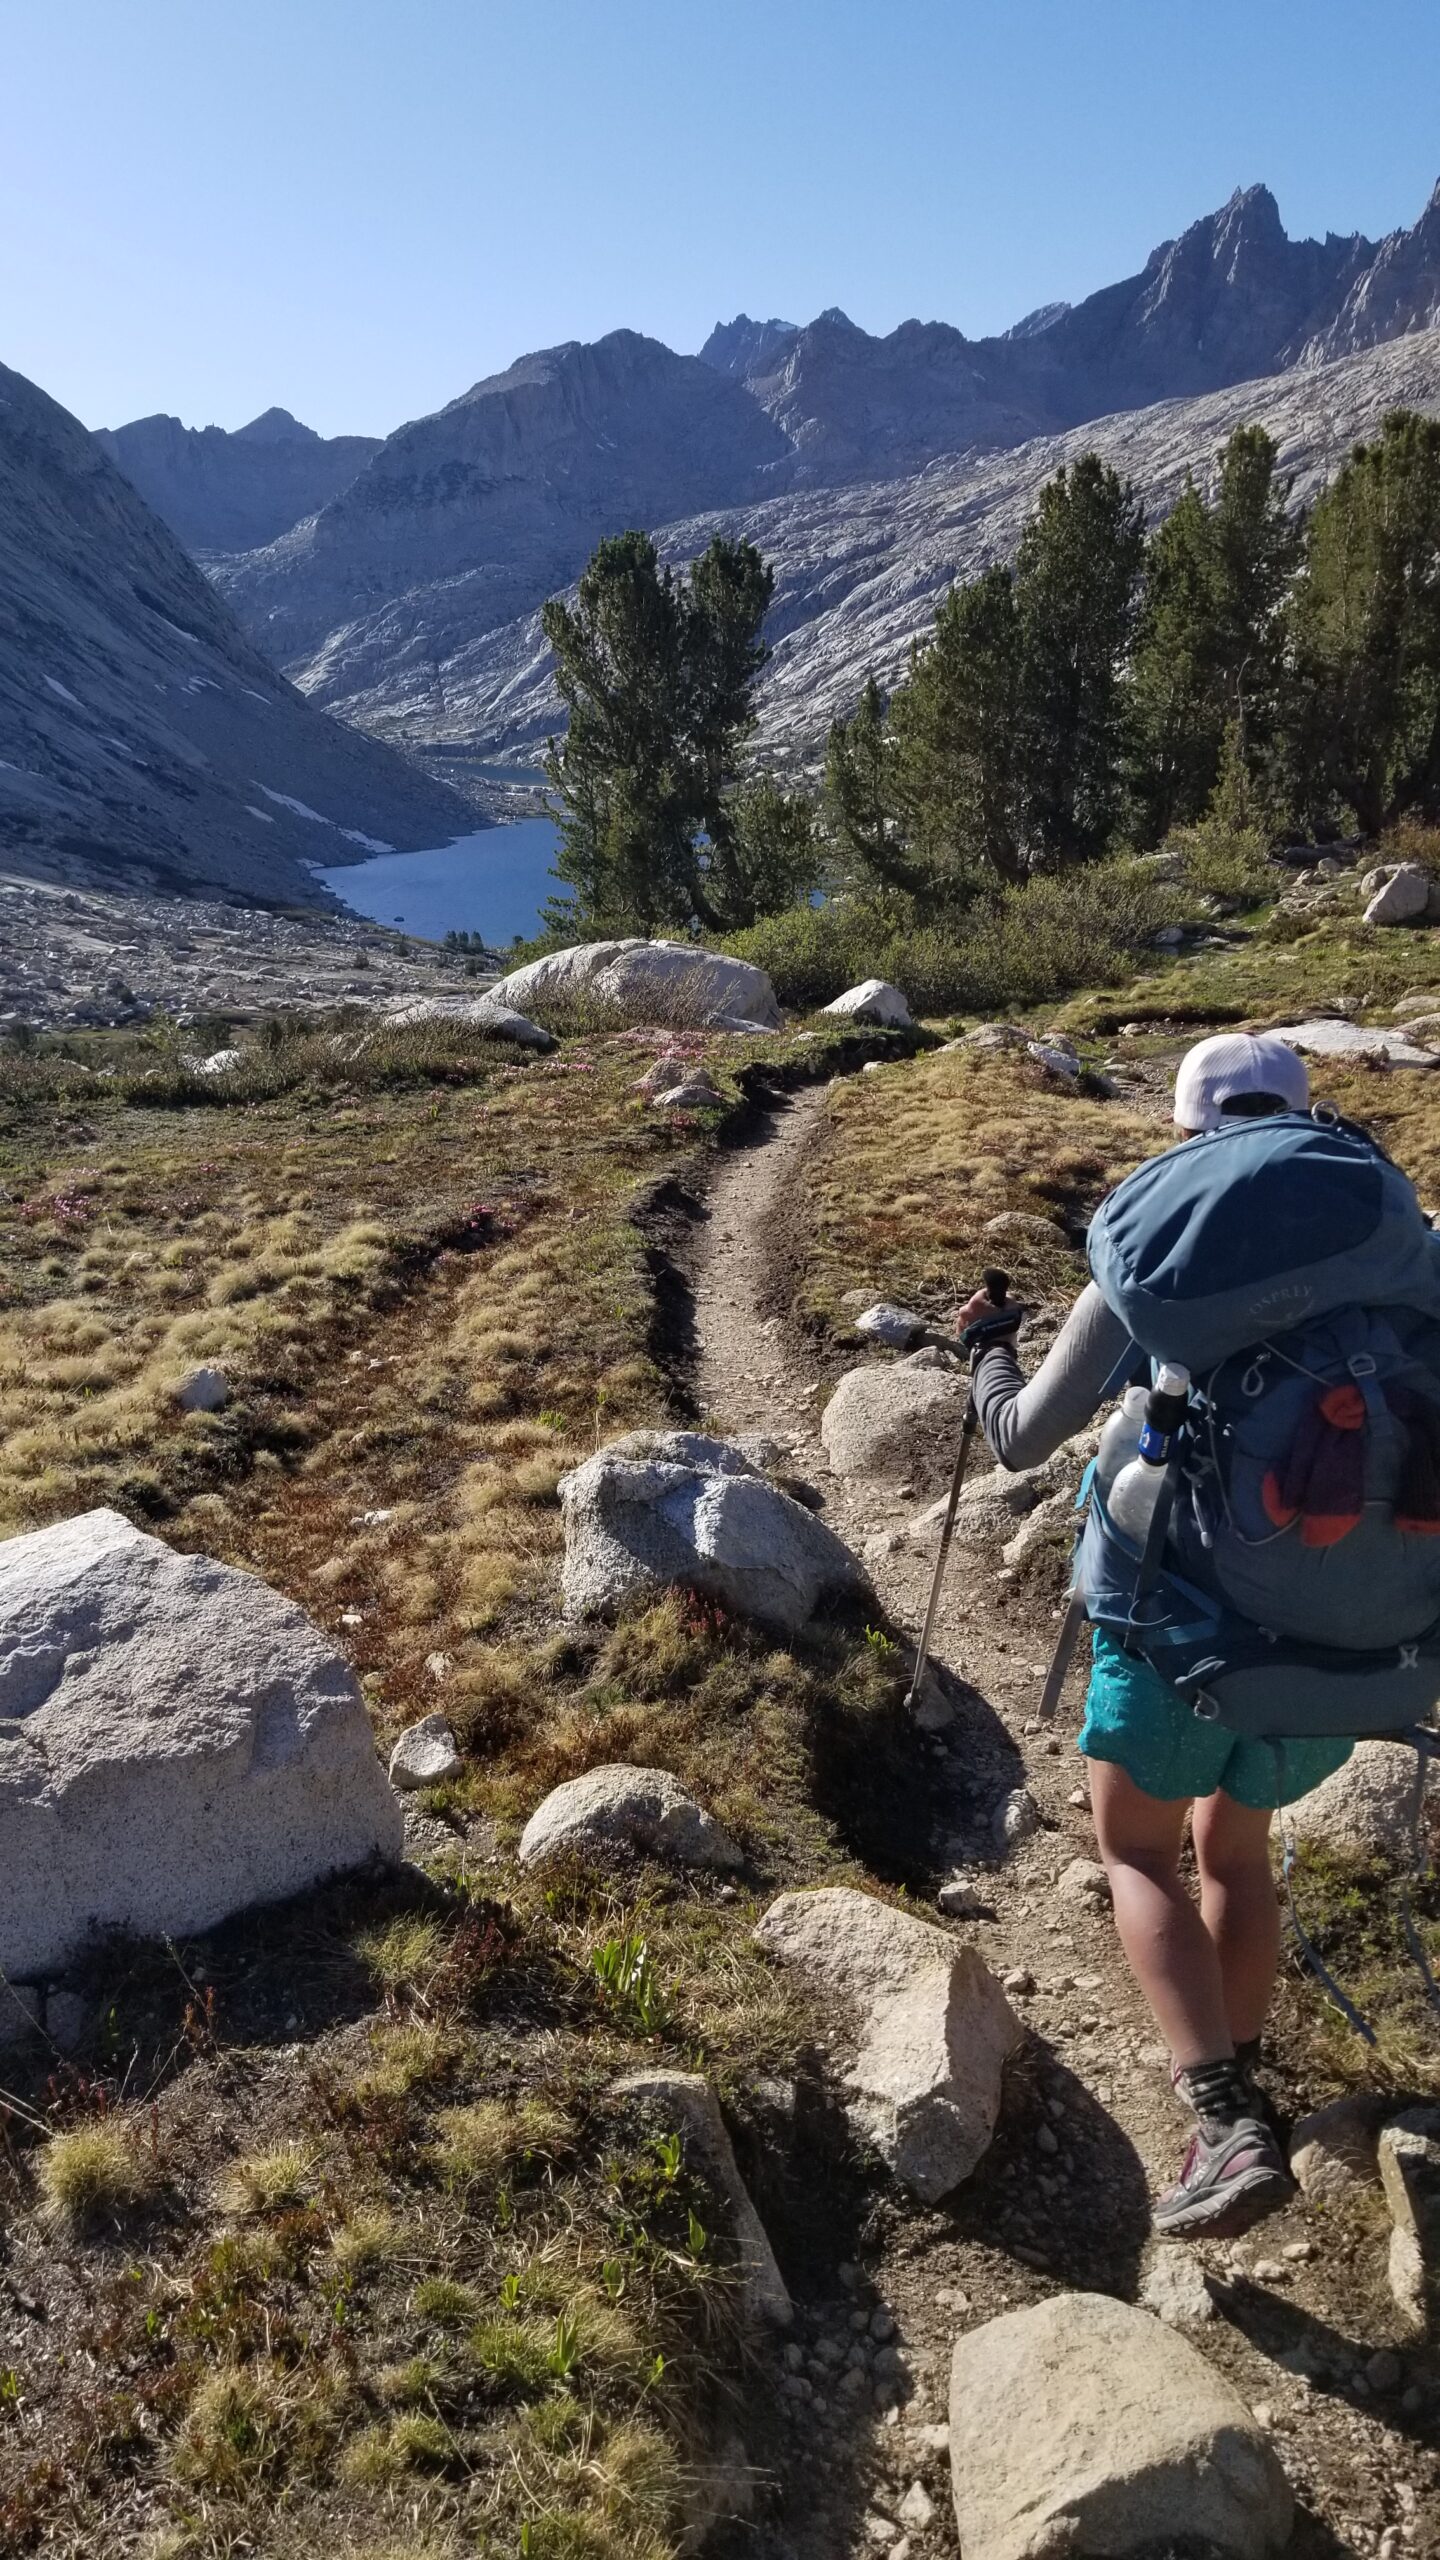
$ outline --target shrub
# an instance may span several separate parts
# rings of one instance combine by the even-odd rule
[[[881,976],[900,986],[918,1016],[963,1012],[991,1013],[1037,1004],[1075,988],[1105,983],[1181,911],[1182,900],[1142,865],[1117,859],[1058,876],[1040,878],[977,904],[943,924],[909,924],[880,902],[850,897],[825,906],[792,910],[727,939],[726,948],[766,969],[783,1005],[814,1010],[866,976]]]

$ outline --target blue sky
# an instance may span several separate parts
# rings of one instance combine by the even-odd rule
[[[1388,229],[1415,219],[1440,173],[1440,7],[1424,0],[986,0],[278,0],[0,0],[0,355],[94,425],[160,410],[233,427],[277,401],[324,431],[383,432],[438,405],[527,349],[631,325],[687,350],[738,309],[803,319],[834,302],[875,331],[912,316],[950,320],[975,336],[1134,271],[1154,244],[1257,178],[1273,186],[1290,233]]]

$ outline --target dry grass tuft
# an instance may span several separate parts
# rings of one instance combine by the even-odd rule
[[[290,2210],[307,2202],[314,2192],[317,2154],[314,2145],[291,2140],[268,2149],[250,2153],[233,2160],[222,2173],[217,2194],[223,2210],[238,2217],[260,2216]]]
[[[468,2105],[442,2110],[436,2119],[439,2136],[435,2151],[436,2166],[445,2183],[459,2187],[497,2183],[506,2172],[529,2160],[550,2158],[563,2151],[573,2138],[573,2124],[563,2112],[542,2100],[525,2100],[518,2103],[483,2098]]]
[[[147,2135],[136,2120],[111,2118],[53,2135],[38,2155],[36,2176],[47,2217],[75,2234],[105,2222],[121,2222],[150,2196],[157,2182],[154,2157],[146,2147]]]

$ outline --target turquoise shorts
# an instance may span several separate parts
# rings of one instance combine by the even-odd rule
[[[1239,1805],[1261,1811],[1306,1795],[1345,1763],[1355,1745],[1349,1738],[1293,1739],[1281,1746],[1281,1760],[1269,1744],[1237,1736],[1225,1727],[1199,1717],[1145,1660],[1126,1653],[1103,1629],[1093,1629],[1092,1671],[1078,1747],[1089,1758],[1117,1763],[1144,1793],[1163,1802],[1209,1796],[1220,1788]]]

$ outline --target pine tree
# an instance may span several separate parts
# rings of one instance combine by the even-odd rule
[[[925,903],[943,906],[972,893],[987,871],[1010,883],[1023,875],[1019,704],[1022,678],[1021,636],[1014,581],[1008,568],[996,567],[968,586],[953,589],[937,611],[933,638],[912,660],[911,676],[892,706],[897,804],[904,813],[916,866],[926,876]]]
[[[1014,577],[1021,653],[1018,758],[1030,859],[1051,865],[1094,856],[1109,842],[1121,804],[1125,725],[1122,671],[1131,639],[1144,544],[1143,513],[1131,487],[1091,453],[1047,483],[1020,541]]]
[[[594,930],[720,929],[754,920],[762,877],[775,875],[774,824],[752,880],[746,839],[732,816],[740,748],[753,726],[753,686],[768,654],[760,634],[773,591],[773,573],[750,544],[717,537],[684,577],[662,567],[650,537],[634,531],[601,542],[582,576],[574,607],[557,598],[544,607],[543,626],[556,658],[556,684],[569,716],[567,732],[549,751],[545,770],[562,803],[560,855],[555,867],[572,895],[547,909],[547,921]]]
[[[1440,423],[1403,410],[1388,414],[1379,440],[1357,448],[1313,510],[1304,573],[1295,596],[1293,624],[1303,692],[1296,761],[1311,781],[1313,805],[1329,790],[1353,809],[1362,827],[1372,832],[1408,809],[1440,817]]]
[[[1300,552],[1301,532],[1287,509],[1288,484],[1276,480],[1276,447],[1263,427],[1237,428],[1221,455],[1213,503],[1207,505],[1188,478],[1180,499],[1149,540],[1132,672],[1134,788],[1142,835],[1155,841],[1173,825],[1193,823],[1207,810],[1218,785],[1227,736],[1264,797],[1273,795],[1273,766],[1286,712],[1288,680],[1284,605]]]
[[[924,888],[921,868],[910,860],[898,796],[895,750],[885,700],[873,676],[868,677],[853,716],[832,725],[827,739],[824,808],[836,866],[843,880],[912,896]]]

